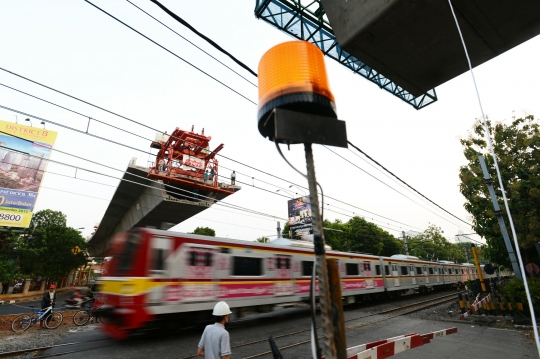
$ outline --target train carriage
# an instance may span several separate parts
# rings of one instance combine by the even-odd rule
[[[125,338],[131,332],[154,324],[192,322],[208,317],[216,301],[225,300],[237,313],[244,310],[269,311],[276,305],[308,300],[314,261],[312,243],[282,239],[269,244],[211,237],[142,228],[119,234],[111,242],[110,254],[112,258],[107,265],[105,275],[101,279],[101,301],[104,305],[102,314],[110,319],[104,326],[105,330],[115,338]],[[346,304],[374,298],[383,293],[397,296],[410,291],[425,291],[476,278],[477,274],[470,270],[470,266],[422,261],[415,257],[399,255],[388,257],[332,251],[328,248],[327,257],[337,261],[342,285],[342,295]]]

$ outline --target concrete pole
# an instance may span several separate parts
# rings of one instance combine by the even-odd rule
[[[407,241],[407,237],[405,235],[405,231],[402,231],[403,239],[404,243],[404,247],[405,253],[408,257],[409,255],[409,253]]]
[[[277,221],[277,229],[276,227],[277,233],[277,237],[278,239],[281,238],[281,232],[280,223],[281,222]]]

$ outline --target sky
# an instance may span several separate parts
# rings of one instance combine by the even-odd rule
[[[3,1],[0,19],[0,67],[14,72],[142,123],[169,133],[176,128],[202,130],[212,137],[211,148],[224,144],[221,154],[286,180],[282,181],[220,157],[220,175],[228,177],[233,169],[237,172],[237,180],[265,188],[267,192],[245,186],[225,202],[271,215],[265,217],[215,206],[170,229],[187,233],[199,226],[212,227],[218,236],[252,241],[261,236],[275,237],[276,219],[283,225],[287,214],[287,199],[273,194],[288,188],[290,197],[304,193],[292,184],[307,186],[306,181],[282,160],[271,142],[262,138],[257,129],[256,106],[159,47],[138,35],[82,0],[47,1]],[[349,140],[436,203],[467,222],[472,220],[463,207],[465,199],[459,192],[459,167],[466,163],[459,140],[467,136],[475,121],[481,115],[470,74],[466,73],[436,88],[438,101],[423,109],[417,110],[327,57],[326,64],[331,88],[336,100],[338,117],[346,122]],[[326,199],[325,219],[347,221],[352,215],[359,215],[397,236],[403,231],[424,231],[430,224],[439,225],[450,240],[458,233],[473,233],[468,225],[442,212],[384,175],[352,149],[331,148],[363,170],[357,168],[321,146],[314,146],[316,174],[325,194],[353,206]],[[67,215],[68,225],[80,229],[86,237],[101,219],[123,172],[134,156],[141,167],[154,160],[149,155],[46,123],[46,129],[58,131],[57,142],[50,158],[79,168],[50,163],[35,209],[57,209]],[[255,70],[262,55],[273,46],[293,39],[254,16],[255,1],[228,1],[208,0],[203,2],[162,0],[163,4],[250,67]],[[537,37],[474,69],[484,109],[491,120],[506,122],[526,114],[540,115],[539,89],[540,38]],[[154,131],[0,71],[0,83],[42,98],[83,114],[78,115],[0,86],[0,105],[85,131],[90,117],[148,138],[154,138]],[[96,4],[253,101],[258,102],[257,88],[233,73],[125,1],[94,0]],[[131,1],[254,83],[256,79],[149,1]],[[92,121],[88,129],[90,133],[148,152],[149,142]],[[296,167],[305,172],[304,146],[294,145],[284,154]],[[0,119],[27,124],[24,115],[0,108]],[[32,126],[41,126],[39,120],[33,119]]]

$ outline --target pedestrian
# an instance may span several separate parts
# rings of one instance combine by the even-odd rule
[[[231,185],[235,185],[235,183],[236,175],[234,169],[233,172],[231,174]]]
[[[214,168],[211,168],[211,170],[209,176],[210,181],[214,182],[212,181],[214,181],[215,172]]]
[[[54,309],[54,307],[56,300],[55,289],[55,285],[50,285],[49,291],[44,293],[43,297],[41,301],[41,308],[42,310],[47,308],[51,306],[52,305]],[[41,319],[40,324],[41,329],[44,329],[44,321],[42,320]]]
[[[208,170],[205,170],[204,175],[204,181],[205,185],[208,179],[208,175],[209,176]]]
[[[2,289],[1,294],[8,294],[9,286],[9,282],[3,282],[2,285]]]
[[[163,171],[164,171],[165,163],[164,159],[163,158],[159,160],[158,165],[158,170]]]
[[[229,316],[232,312],[226,302],[221,301],[216,304],[212,313],[216,321],[213,325],[206,326],[198,346],[197,355],[205,358],[206,359],[230,359],[231,354],[229,333],[225,329],[225,325],[229,320]]]

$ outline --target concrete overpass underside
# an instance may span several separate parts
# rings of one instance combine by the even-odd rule
[[[174,189],[166,185],[161,181],[154,181],[147,178],[147,168],[130,164],[126,170],[104,215],[95,233],[89,241],[89,251],[92,256],[105,256],[111,239],[115,234],[126,231],[136,227],[147,227],[167,229],[186,220],[210,207],[215,201],[206,197],[195,200],[191,192],[185,192],[181,189]],[[217,200],[221,200],[239,190],[240,187],[219,183],[218,186],[222,189],[228,189],[231,193],[216,192],[209,196]],[[184,192],[187,197],[182,196]]]

